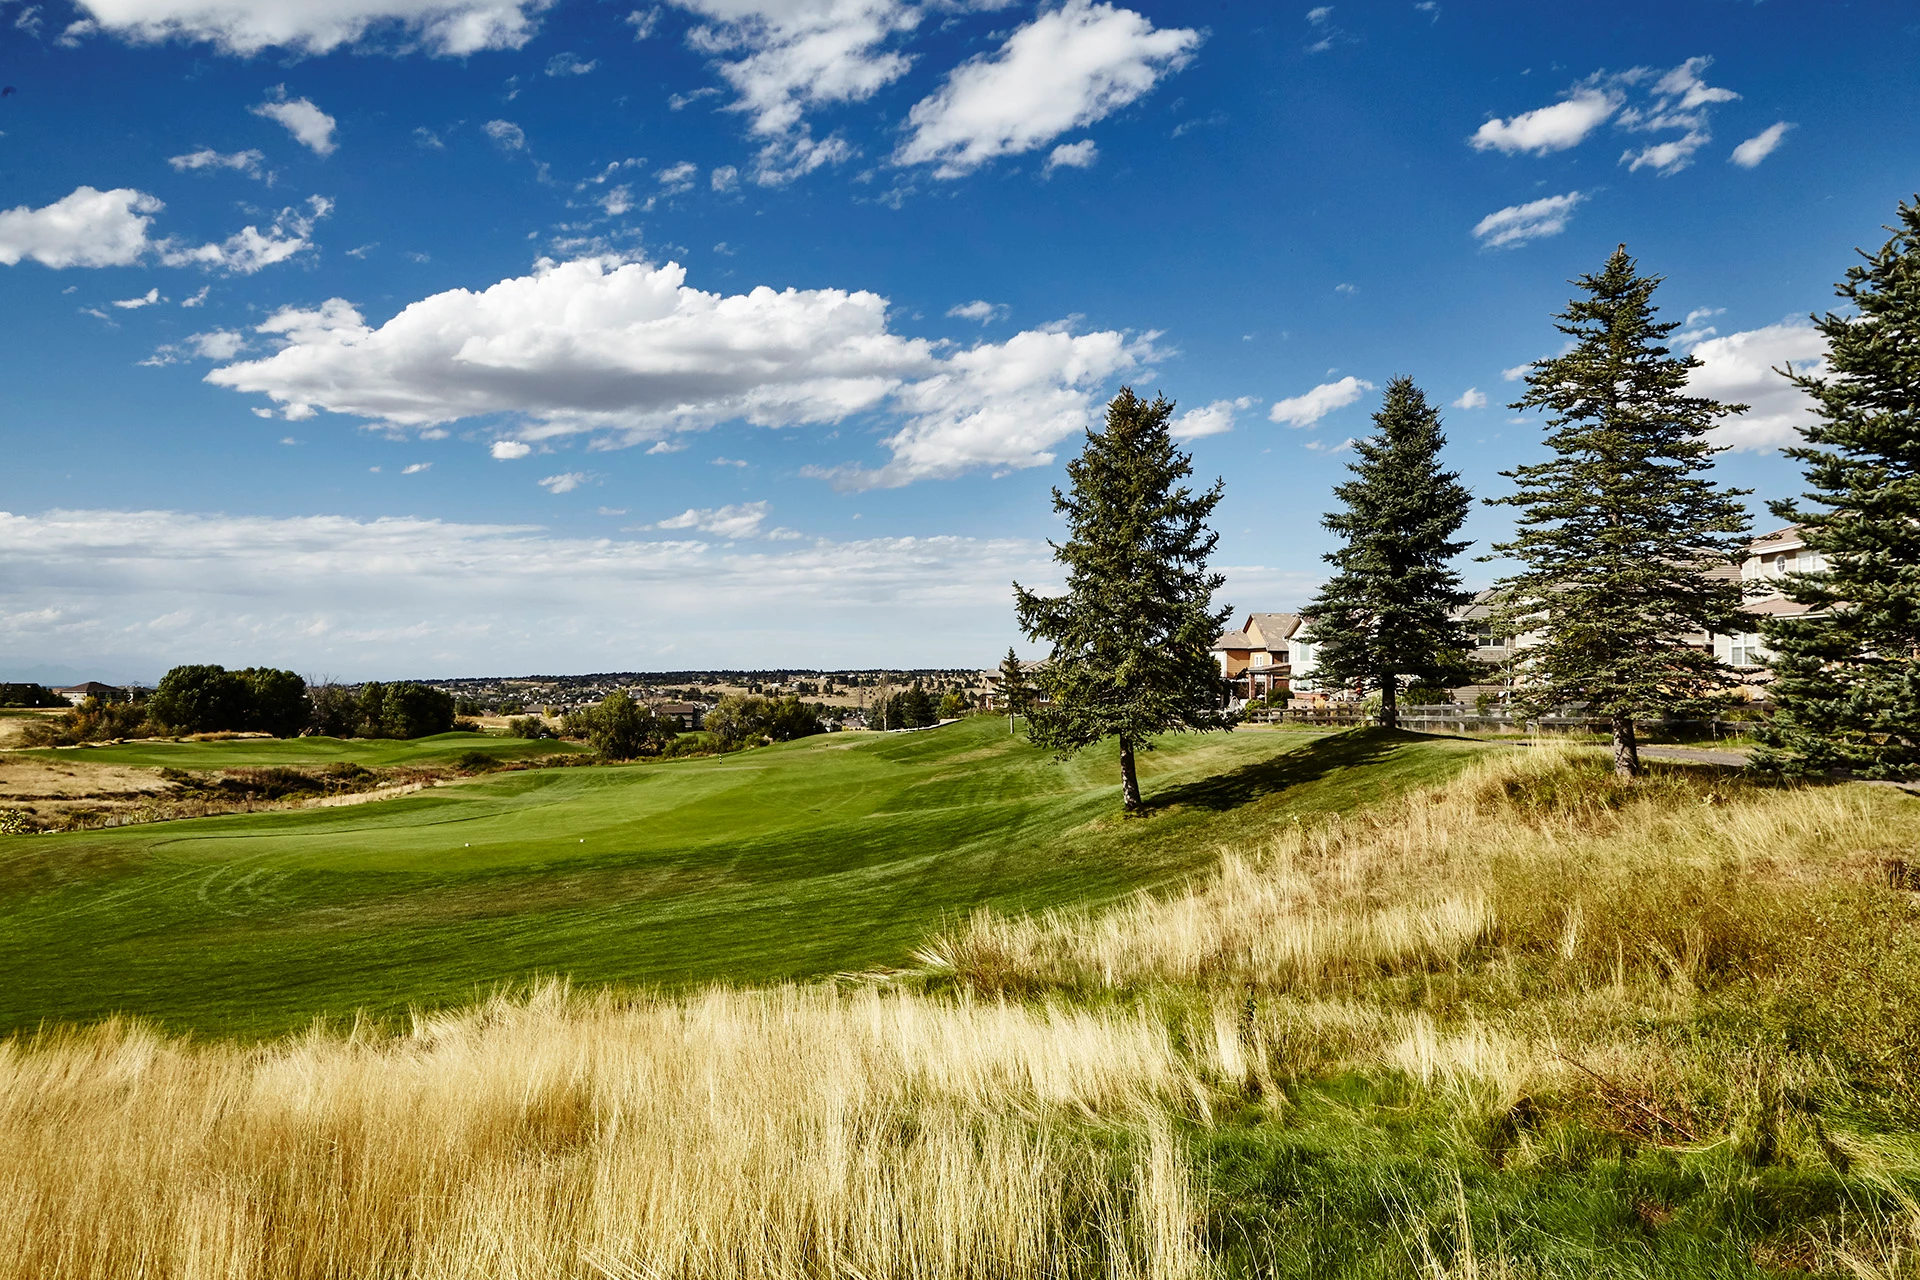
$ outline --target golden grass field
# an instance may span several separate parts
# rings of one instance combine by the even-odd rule
[[[661,998],[548,985],[400,1027],[334,1027],[256,1045],[164,1038],[124,1021],[12,1040],[0,1053],[0,1277],[195,1280],[296,1277],[862,1277],[1196,1277],[1216,1275],[1913,1275],[1920,1252],[1919,1015],[1911,851],[1920,846],[1920,801],[1866,786],[1771,790],[1730,775],[1670,768],[1625,791],[1581,748],[1492,750],[1455,780],[1340,819],[1284,824],[1183,891],[1037,917],[979,916],[928,942],[916,974]],[[1314,1154],[1320,1196],[1278,1189],[1304,1153]],[[1257,1197],[1237,1169],[1270,1159]]]

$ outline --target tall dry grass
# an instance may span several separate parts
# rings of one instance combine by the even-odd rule
[[[1202,1272],[1192,1175],[1168,1117],[1192,1112],[1202,1094],[1159,1023],[1131,1014],[825,989],[723,992],[652,1003],[580,998],[553,986],[456,1015],[421,1020],[408,1035],[322,1032],[258,1048],[169,1040],[124,1022],[0,1047],[0,1277],[201,1280],[253,1277],[911,1277],[1092,1276],[1174,1280]]]
[[[1261,851],[1226,853],[1213,876],[1173,896],[1142,895],[1116,907],[1011,917],[985,911],[921,951],[922,962],[976,989],[997,992],[1092,991],[1170,985],[1321,993],[1384,975],[1441,971],[1503,948],[1559,958],[1569,979],[1610,981],[1620,968],[1654,969],[1682,979],[1718,965],[1748,961],[1777,940],[1774,913],[1794,891],[1841,876],[1873,877],[1920,845],[1920,823],[1902,799],[1862,788],[1767,789],[1730,777],[1708,787],[1679,776],[1654,776],[1626,789],[1600,770],[1591,749],[1546,744],[1480,759],[1453,781],[1349,816],[1281,829]]]

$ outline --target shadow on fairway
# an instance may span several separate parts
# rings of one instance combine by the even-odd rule
[[[1317,781],[1336,771],[1363,767],[1382,761],[1398,747],[1429,739],[1427,734],[1368,728],[1339,733],[1317,740],[1304,747],[1209,778],[1168,788],[1144,799],[1143,808],[1148,813],[1183,806],[1224,812],[1306,783]]]

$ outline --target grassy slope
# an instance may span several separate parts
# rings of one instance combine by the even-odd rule
[[[313,1017],[462,1000],[493,984],[541,971],[589,982],[760,980],[899,962],[932,928],[984,902],[1012,909],[1107,897],[1200,870],[1219,848],[1270,824],[1278,813],[1336,811],[1446,774],[1475,747],[1460,742],[1364,732],[1331,737],[1272,730],[1170,740],[1142,761],[1153,817],[1120,821],[1111,751],[1058,763],[986,719],[918,734],[819,738],[717,759],[504,774],[375,805],[217,818],[58,836],[0,838],[0,973],[0,1031],[124,1010],[208,1033],[269,1033]],[[199,767],[296,762],[270,753],[329,749],[311,742],[171,744],[98,749],[121,762]],[[416,744],[351,744],[355,757]]]
[[[224,741],[138,741],[111,745],[33,750],[20,753],[80,763],[209,770],[282,766],[309,766],[348,762],[371,768],[445,765],[474,750],[503,761],[585,751],[581,745],[565,741],[506,738],[475,733],[451,733],[413,740],[378,740],[311,737],[288,739],[235,739]]]

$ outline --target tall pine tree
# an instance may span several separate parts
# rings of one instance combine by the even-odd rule
[[[1716,449],[1706,437],[1718,419],[1745,409],[1686,394],[1695,356],[1675,357],[1663,342],[1679,323],[1659,321],[1651,298],[1662,278],[1642,275],[1621,245],[1599,273],[1576,278],[1582,292],[1556,320],[1574,345],[1566,355],[1536,362],[1527,378],[1528,391],[1512,408],[1545,410],[1552,460],[1500,473],[1516,482],[1517,492],[1490,502],[1519,508],[1515,540],[1494,547],[1522,562],[1522,571],[1505,579],[1497,624],[1523,646],[1515,656],[1518,702],[1535,711],[1573,702],[1610,721],[1616,774],[1629,779],[1639,772],[1635,717],[1703,709],[1725,695],[1734,678],[1694,636],[1734,629],[1743,596],[1740,581],[1712,571],[1737,563],[1747,544],[1747,519],[1737,491],[1719,487],[1708,476]]]
[[[1356,478],[1333,490],[1345,509],[1325,515],[1322,524],[1345,540],[1342,548],[1324,557],[1337,571],[1306,610],[1316,652],[1316,677],[1346,687],[1381,691],[1381,725],[1398,727],[1398,692],[1403,679],[1441,686],[1467,680],[1469,642],[1452,612],[1472,599],[1449,562],[1471,543],[1455,539],[1473,500],[1454,472],[1442,471],[1438,455],[1445,443],[1439,415],[1409,377],[1390,380],[1382,407],[1374,416],[1375,436],[1355,443],[1358,460],[1348,466]]]
[[[1072,492],[1053,491],[1054,509],[1068,520],[1070,536],[1054,553],[1067,570],[1067,595],[1043,597],[1014,584],[1017,617],[1029,638],[1051,642],[1051,659],[1036,672],[1036,690],[1047,702],[1029,706],[1029,738],[1065,756],[1109,737],[1118,739],[1125,809],[1133,812],[1142,805],[1135,767],[1136,751],[1152,749],[1152,736],[1171,731],[1226,729],[1234,719],[1220,709],[1220,675],[1209,648],[1231,610],[1212,608],[1211,598],[1224,579],[1206,568],[1218,538],[1205,524],[1223,494],[1221,483],[1198,495],[1181,483],[1191,475],[1191,458],[1173,447],[1168,426],[1174,405],[1161,396],[1148,404],[1126,387],[1108,404],[1105,430],[1089,431],[1083,454],[1067,465]]]
[[[1849,271],[1835,291],[1857,314],[1814,318],[1829,348],[1829,369],[1823,377],[1784,371],[1814,399],[1817,420],[1803,430],[1805,445],[1784,451],[1806,467],[1806,505],[1790,501],[1770,504],[1775,515],[1800,525],[1805,544],[1827,561],[1823,572],[1788,575],[1783,594],[1809,609],[1804,615],[1766,620],[1764,631],[1773,653],[1770,695],[1776,707],[1754,762],[1760,768],[1803,774],[1845,767],[1871,778],[1908,780],[1920,775],[1920,200],[1901,204],[1892,239]]]
[[[1016,717],[1027,712],[1031,692],[1024,669],[1014,649],[1011,645],[1000,666],[1002,695],[1007,706],[1010,734],[1014,733]]]

